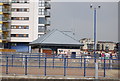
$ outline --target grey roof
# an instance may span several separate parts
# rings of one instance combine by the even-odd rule
[[[54,30],[53,30],[42,36],[37,39],[31,43],[29,44],[32,45],[69,45],[67,46],[72,45],[80,45],[78,46],[82,45],[80,42],[73,38],[74,37],[68,36],[70,35],[56,29]]]

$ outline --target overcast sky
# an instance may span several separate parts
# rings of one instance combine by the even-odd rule
[[[116,2],[120,1],[120,0],[50,0],[53,2]]]
[[[88,38],[93,38],[93,10],[89,7],[92,3],[95,8],[97,5],[101,5],[101,8],[99,9],[97,9],[97,39],[103,41],[113,41],[117,42],[118,40],[118,5],[117,1],[120,1],[118,0],[91,0],[92,1],[94,2],[86,2],[85,1],[90,1],[90,0],[70,0],[75,2],[68,2],[69,0],[51,0],[53,1],[51,7],[52,5],[51,12],[51,28],[53,29],[57,29],[66,31],[68,31],[66,30],[75,32],[75,35],[77,39]],[[112,1],[110,2],[95,2],[93,1]],[[61,1],[61,2],[54,2],[55,1]],[[81,2],[77,2],[78,1],[82,1]],[[67,2],[63,2],[62,2],[63,1],[65,1]],[[113,1],[115,2],[112,2]]]

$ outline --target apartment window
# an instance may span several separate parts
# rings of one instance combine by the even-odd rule
[[[46,27],[42,26],[38,26],[38,32],[45,32],[46,31]]]
[[[46,22],[46,21],[45,17],[39,17],[38,19],[38,23],[41,24],[45,24]]]
[[[39,8],[38,13],[40,15],[45,15],[45,13],[44,9]]]
[[[29,12],[29,8],[12,8],[12,12]]]
[[[39,7],[44,7],[45,5],[45,1],[43,0],[39,0],[39,4],[38,2]]]
[[[29,26],[27,25],[13,25],[12,24],[11,29],[29,29]]]
[[[40,37],[44,35],[45,34],[38,34],[38,37]]]
[[[12,3],[29,3],[29,0],[12,0]]]
[[[13,17],[10,19],[15,20],[29,20],[29,17]]]
[[[28,34],[11,34],[11,37],[28,37]]]

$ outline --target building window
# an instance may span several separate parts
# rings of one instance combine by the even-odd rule
[[[28,37],[28,34],[11,34],[11,37]]]
[[[40,37],[44,35],[45,34],[38,34],[38,37]]]
[[[29,3],[29,0],[12,0],[12,3]]]
[[[29,20],[29,17],[12,17],[11,20]]]
[[[39,4],[38,2],[39,7],[44,7],[45,5],[45,1],[43,0],[39,0]]]
[[[109,46],[107,46],[109,45],[105,46],[105,51],[108,52],[109,52]]]
[[[45,10],[40,8],[39,7],[38,14],[41,15],[45,15]]]
[[[42,26],[38,26],[38,32],[45,32],[46,31],[46,27]]]
[[[93,50],[93,46],[94,48],[93,44],[87,44],[87,48],[90,50]]]
[[[27,25],[13,25],[12,24],[11,29],[29,29],[29,26]]]
[[[29,8],[12,8],[12,12],[29,12]]]
[[[38,23],[41,24],[46,24],[46,20],[45,17],[39,17],[38,19]]]
[[[97,44],[97,49],[99,52],[100,48],[100,44]]]

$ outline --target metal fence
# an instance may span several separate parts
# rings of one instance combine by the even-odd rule
[[[89,77],[95,77],[96,69],[94,68],[98,68],[97,73],[98,73],[98,77],[114,77],[109,75],[109,71],[115,71],[120,69],[120,67],[118,67],[118,63],[119,59],[115,58],[100,58],[96,59],[98,64],[98,66],[96,66],[94,62],[95,58],[91,57],[81,56],[75,57],[77,58],[68,57],[64,57],[60,58],[56,55],[36,54],[32,54],[28,53],[29,54],[17,53],[13,53],[9,54],[5,53],[1,55],[2,60],[1,58],[2,65],[1,63],[2,69],[2,74],[12,75],[27,75],[44,76],[72,76]]]

